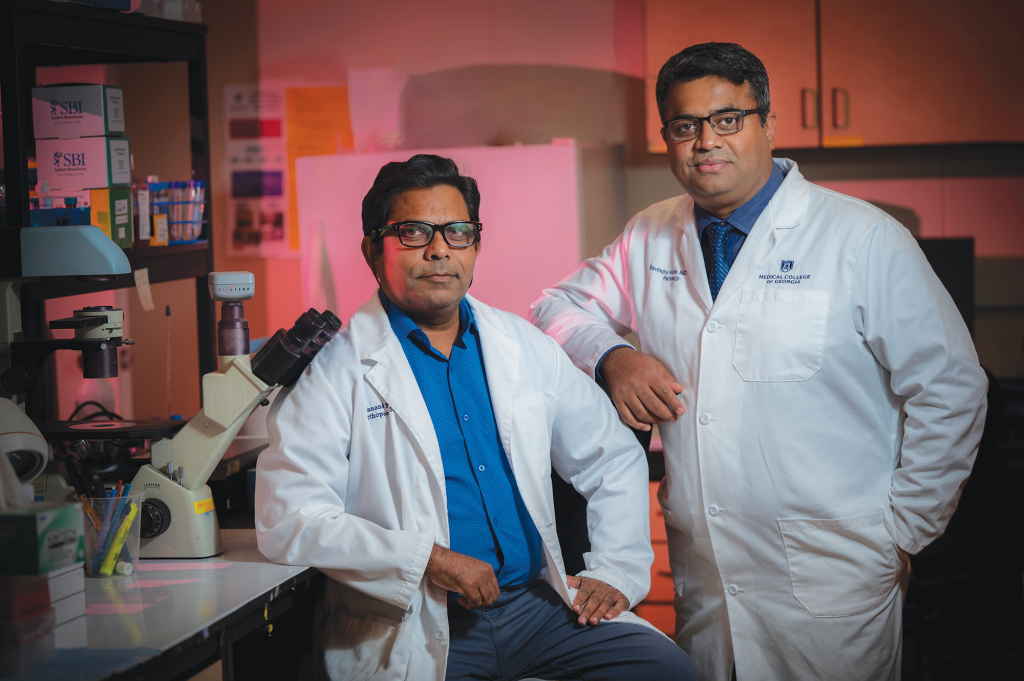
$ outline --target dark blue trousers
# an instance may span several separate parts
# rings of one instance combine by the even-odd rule
[[[580,626],[576,620],[577,616],[545,581],[539,580],[528,586],[503,593],[493,605],[479,610],[466,610],[453,599],[449,600],[448,613],[451,638],[448,657],[446,681],[478,680],[511,681],[528,678],[586,681],[622,680],[697,681],[696,671],[687,655],[669,638],[638,624],[603,622],[595,626]]]

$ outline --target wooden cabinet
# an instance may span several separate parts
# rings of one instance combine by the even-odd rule
[[[646,0],[644,17],[648,151],[664,153],[654,92],[658,72],[667,58],[689,45],[710,41],[737,42],[761,57],[769,74],[773,109],[778,112],[778,149],[848,146],[877,146],[1024,141],[1024,40],[1024,4],[1017,0],[976,0],[968,5],[952,0],[780,0],[770,3],[753,0],[736,0],[727,7],[670,0]]]
[[[953,0],[820,0],[821,19],[823,146],[866,146],[1024,141],[1024,76],[1021,71],[1024,55],[1020,34],[1024,24],[1024,5],[1018,0],[977,0],[967,4]]]
[[[667,59],[689,45],[713,41],[739,43],[761,58],[769,74],[772,108],[778,112],[777,145],[781,148],[803,148],[819,146],[819,132],[815,125],[815,94],[817,83],[815,44],[815,0],[776,0],[770,3],[741,0],[728,4],[687,2],[675,0],[648,0],[645,4],[646,124],[648,150],[652,153],[666,153],[666,147],[660,136],[661,121],[658,115],[654,93],[658,72]]]

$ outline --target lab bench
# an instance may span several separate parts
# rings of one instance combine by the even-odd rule
[[[259,553],[254,529],[224,529],[223,534],[224,553],[210,558],[181,560],[165,559],[141,560],[138,573],[122,579],[86,579],[86,614],[56,636],[53,659],[35,668],[19,679],[31,680],[88,681],[103,679],[142,681],[186,680],[220,660],[224,679],[294,678],[303,655],[310,649],[313,608],[325,578],[313,568],[272,564]]]

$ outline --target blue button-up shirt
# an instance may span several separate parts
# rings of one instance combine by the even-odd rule
[[[747,202],[737,209],[724,221],[715,217],[695,203],[695,217],[707,273],[710,278],[714,256],[709,237],[705,237],[706,227],[717,222],[725,222],[734,228],[725,235],[724,252],[725,262],[731,268],[749,232],[778,189],[786,176],[779,167],[773,163],[771,174],[764,186]]]
[[[470,306],[465,299],[459,304],[460,331],[448,358],[433,348],[427,336],[407,314],[380,294],[393,330],[401,343],[429,412],[440,448],[445,475],[450,543],[451,550],[491,563],[501,588],[518,586],[532,582],[540,575],[542,551],[540,535],[524,504],[498,432],[491,402],[478,333]]]

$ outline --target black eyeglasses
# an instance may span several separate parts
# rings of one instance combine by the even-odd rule
[[[766,113],[760,109],[752,109],[748,110],[737,110],[721,112],[705,117],[687,117],[675,119],[664,124],[670,139],[679,142],[688,141],[695,138],[699,135],[703,122],[707,121],[718,136],[726,136],[742,131],[744,118],[748,115]]]
[[[409,221],[386,225],[375,231],[374,238],[381,239],[391,230],[396,231],[402,245],[415,248],[427,246],[433,239],[435,232],[440,231],[445,242],[450,248],[463,249],[478,243],[482,226],[481,222],[461,221],[456,221],[440,225],[417,221]]]

